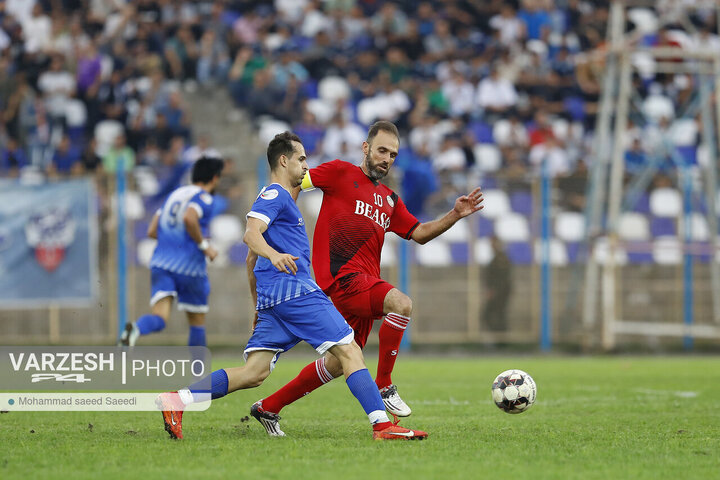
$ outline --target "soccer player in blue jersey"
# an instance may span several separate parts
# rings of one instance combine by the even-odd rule
[[[361,350],[354,340],[354,332],[311,276],[309,243],[302,216],[290,192],[299,187],[308,168],[304,148],[299,138],[289,131],[275,136],[268,146],[267,155],[271,170],[272,183],[261,191],[247,216],[247,227],[244,239],[248,246],[258,257],[254,270],[257,298],[258,321],[244,352],[246,365],[214,371],[211,376],[211,388],[208,392],[205,380],[175,392],[162,393],[157,399],[158,407],[162,410],[166,430],[174,440],[182,438],[182,415],[186,405],[209,398],[217,399],[237,390],[260,386],[273,369],[280,353],[287,351],[302,340],[313,346],[319,354],[332,353],[341,362],[348,387],[362,406],[372,425],[374,439],[425,439],[428,433],[396,426],[389,421],[380,393],[365,365]],[[275,435],[284,436],[279,430]],[[276,419],[268,419],[276,424]]]
[[[224,161],[218,158],[200,157],[192,168],[192,184],[181,187],[172,192],[163,205],[155,214],[148,229],[148,236],[157,239],[157,245],[150,262],[151,276],[151,314],[142,316],[127,326],[121,337],[121,345],[134,346],[140,336],[163,330],[170,316],[173,300],[176,296],[178,309],[186,312],[190,328],[188,344],[192,346],[206,346],[205,315],[208,311],[208,297],[211,290],[206,268],[206,258],[211,261],[219,254],[209,243],[206,238],[213,210],[213,195],[224,166]]]

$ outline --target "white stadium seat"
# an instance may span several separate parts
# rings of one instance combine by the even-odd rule
[[[577,242],[582,240],[585,236],[585,217],[581,213],[575,212],[560,212],[555,219],[555,234],[560,240],[571,242]]]
[[[482,265],[487,265],[494,257],[494,252],[493,252],[490,240],[488,237],[483,237],[476,240],[474,244],[474,255],[476,262]]]
[[[656,14],[653,10],[646,8],[633,8],[627,11],[627,16],[631,23],[632,22],[639,31],[646,34],[657,31],[659,22]]]
[[[511,212],[510,202],[508,196],[504,191],[497,189],[491,189],[483,191],[483,202],[484,208],[482,212],[484,216],[493,219],[500,217],[510,212]]]
[[[144,267],[148,267],[157,243],[157,240],[149,238],[143,238],[138,242],[136,251],[137,259],[138,263]]]
[[[557,118],[552,121],[552,130],[555,137],[562,141],[566,141],[569,135],[570,125],[568,121],[562,118]]]
[[[470,220],[468,218],[464,218],[459,221],[443,234],[443,238],[448,242],[465,242],[468,240],[469,232],[469,224]]]
[[[398,253],[397,255],[398,247],[398,237],[395,235],[386,235],[382,250],[381,255],[380,263],[381,267],[391,267],[397,265],[398,259]]]
[[[504,242],[519,242],[528,241],[530,236],[527,220],[523,215],[512,212],[502,216],[495,221],[495,232],[499,239]]]
[[[684,119],[679,119],[674,122],[670,130],[670,136],[672,143],[676,146],[693,146],[697,144],[698,131],[698,127],[694,119],[682,118]]]
[[[495,172],[501,167],[502,161],[501,152],[496,145],[485,143],[479,143],[474,146],[473,151],[478,168],[484,172]]]
[[[127,191],[125,195],[125,211],[127,219],[132,220],[138,220],[144,217],[145,213],[145,209],[141,195],[137,192],[133,191]]]
[[[620,215],[618,222],[618,232],[620,239],[628,241],[646,241],[650,239],[650,232],[649,221],[645,215],[635,212],[625,212]]]
[[[662,118],[672,119],[675,115],[675,109],[671,99],[665,96],[657,94],[647,96],[643,103],[642,108],[644,114],[647,119],[656,123]]]
[[[677,265],[681,263],[683,255],[682,254],[681,244],[677,237],[671,236],[657,236],[653,245],[653,258],[656,263],[662,265]]]
[[[211,238],[214,245],[220,250],[225,250],[241,240],[244,232],[243,225],[236,215],[222,214],[217,216],[211,221],[209,229]]]
[[[274,136],[287,130],[291,130],[291,126],[286,122],[272,118],[267,118],[260,122],[258,130],[258,137],[263,144],[268,144],[272,140]]]
[[[649,198],[650,210],[653,215],[660,217],[676,217],[682,213],[682,198],[680,193],[678,190],[670,188],[660,188],[652,191]]]
[[[550,260],[550,264],[556,266],[563,266],[568,264],[568,256],[565,244],[556,238],[551,238],[549,252]],[[539,239],[534,242],[534,259],[537,264],[541,263],[542,259],[542,241]]]
[[[510,137],[512,128],[511,122],[505,119],[501,119],[494,123],[493,130],[493,137],[495,141],[499,145],[505,145],[510,141]]]
[[[344,78],[337,76],[326,76],[318,83],[318,93],[319,97],[325,100],[335,101],[335,100],[347,98],[350,96],[350,88],[348,83]]]
[[[420,265],[427,266],[444,266],[452,264],[452,258],[449,246],[442,238],[437,238],[432,241],[424,245],[418,244],[414,245],[417,259]]]
[[[691,239],[694,241],[702,242],[710,240],[710,232],[706,218],[701,214],[696,212],[691,215],[690,219],[691,225]],[[679,233],[680,238],[684,238],[684,230],[680,230]]]

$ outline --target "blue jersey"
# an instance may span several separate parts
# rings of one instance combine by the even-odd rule
[[[157,236],[157,244],[149,266],[175,273],[190,276],[207,276],[205,255],[186,231],[183,218],[188,208],[192,208],[196,210],[203,236],[207,236],[208,226],[212,216],[212,209],[213,197],[199,186],[193,185],[187,185],[177,189],[168,197],[163,206],[158,212],[159,216]]]
[[[258,310],[269,308],[289,300],[320,290],[311,275],[310,252],[309,243],[302,215],[290,193],[278,184],[272,184],[261,191],[247,216],[259,219],[268,224],[268,229],[263,233],[263,237],[270,246],[280,253],[285,253],[300,257],[295,262],[298,269],[295,275],[281,272],[266,258],[259,256],[254,271],[256,279],[257,305]]]

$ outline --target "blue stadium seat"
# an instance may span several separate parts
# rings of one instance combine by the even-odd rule
[[[648,214],[650,213],[650,208],[649,195],[646,193],[642,193],[634,205],[631,206],[632,210],[639,213]]]
[[[676,152],[678,153],[685,163],[685,165],[697,165],[697,147],[691,145],[689,146],[680,146],[676,147]]]
[[[231,262],[235,264],[245,264],[246,259],[248,251],[248,248],[246,244],[242,242],[238,242],[231,247],[228,253]]]
[[[531,193],[528,191],[518,191],[511,193],[510,200],[511,207],[514,212],[520,213],[524,215],[531,216],[533,211],[533,201]]]
[[[651,217],[650,228],[652,236],[669,235],[677,235],[675,220],[671,218],[665,217]]]
[[[483,122],[475,121],[468,126],[468,128],[473,134],[477,143],[495,143],[491,126]]]
[[[628,263],[635,264],[650,264],[654,262],[650,244],[647,242],[627,242],[626,247],[628,259]]]
[[[568,259],[568,263],[572,264],[581,261],[585,261],[580,257],[581,252],[582,242],[565,242]],[[585,253],[585,258],[587,255]]]
[[[478,235],[482,237],[483,236],[490,236],[494,234],[494,224],[492,220],[487,218],[483,216],[478,217]]]
[[[532,264],[533,256],[532,245],[528,242],[514,242],[506,244],[506,251],[508,256],[512,263],[516,264],[527,265]]]
[[[453,264],[457,264],[464,265],[468,264],[469,260],[469,250],[467,242],[454,242],[449,244]]]

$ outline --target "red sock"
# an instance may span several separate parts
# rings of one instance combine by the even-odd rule
[[[394,313],[388,313],[385,317],[379,331],[379,355],[376,379],[375,380],[378,387],[380,389],[392,384],[391,375],[397,356],[404,331],[409,323],[411,318]]]
[[[292,403],[303,396],[308,394],[319,387],[333,379],[332,375],[325,368],[324,358],[321,358],[308,365],[292,380],[280,389],[262,401],[262,406],[264,410],[273,413],[279,413],[283,407]]]

